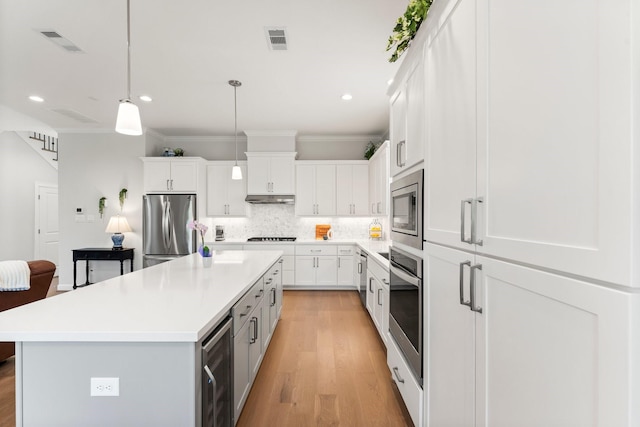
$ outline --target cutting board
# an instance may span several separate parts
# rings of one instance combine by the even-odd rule
[[[323,240],[323,236],[327,235],[328,230],[331,229],[331,225],[327,224],[317,224],[316,227],[316,234],[315,236],[316,240]]]

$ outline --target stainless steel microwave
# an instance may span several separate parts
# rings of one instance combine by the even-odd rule
[[[423,170],[419,170],[404,177],[393,181],[390,188],[391,204],[391,241],[398,242],[422,250],[423,244]]]

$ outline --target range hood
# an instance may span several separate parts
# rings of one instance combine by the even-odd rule
[[[288,204],[290,205],[295,203],[295,195],[248,195],[245,200],[245,202],[256,204]]]

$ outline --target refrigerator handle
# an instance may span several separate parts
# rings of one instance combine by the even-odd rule
[[[169,248],[170,242],[170,229],[169,225],[170,217],[170,205],[168,201],[165,201],[164,204],[162,220],[162,227],[163,239],[165,250]]]

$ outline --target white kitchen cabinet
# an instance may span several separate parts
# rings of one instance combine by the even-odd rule
[[[390,110],[391,115],[390,120],[391,124],[390,155],[390,176],[394,176],[402,171],[402,156],[401,151],[406,142],[407,115],[406,114],[406,89],[405,84],[402,84],[396,93],[392,96]]]
[[[231,171],[236,162],[227,162],[218,161],[214,162],[208,162],[206,167],[207,181],[207,194],[206,201],[207,207],[206,211],[208,216],[214,217],[227,216],[247,216],[247,204],[245,200],[247,193],[247,169],[246,162],[239,162],[238,164],[241,168],[244,179],[240,180],[235,180],[231,179]]]
[[[295,194],[295,152],[246,152],[248,169],[247,174],[247,188],[248,194],[255,195],[290,195]]]
[[[295,267],[296,275],[295,286],[314,287],[320,288],[327,287],[333,287],[337,286],[337,247],[334,245],[300,245],[296,247]]]
[[[389,317],[389,271],[383,267],[370,257],[367,270],[367,308],[373,321],[384,344],[388,347],[389,333],[388,335],[389,325],[388,321]]]
[[[336,169],[336,178],[337,182],[336,195],[336,209],[337,215],[343,216],[364,215],[368,215],[369,197],[368,191],[369,185],[369,171],[368,162],[364,161],[350,164],[337,164]]]
[[[501,0],[496,2],[461,0],[431,11],[433,20],[444,23],[440,29],[433,28],[427,49],[427,163],[425,167],[425,239],[431,241],[620,285],[640,287],[638,262],[633,262],[640,240],[633,237],[640,218],[634,182],[638,167],[632,121],[634,116],[629,98],[635,84],[630,79],[634,53],[625,41],[631,37],[628,13],[629,1],[620,1],[620,8],[608,8],[608,14],[599,13],[595,3],[581,9],[566,0],[535,9],[539,16],[557,16],[539,37],[533,30],[534,25],[526,2]],[[547,58],[553,58],[554,67],[551,74]],[[439,16],[436,12],[447,9],[449,16]],[[471,215],[477,216],[473,228]],[[461,209],[466,220],[461,224]]]
[[[262,315],[262,328],[263,350],[267,348],[271,340],[279,319],[282,306],[282,265],[283,261],[281,258],[264,276],[265,298]]]
[[[247,243],[243,245],[243,250],[279,250],[283,251],[282,262],[281,266],[282,282],[283,287],[295,286],[295,246],[291,244],[287,244],[272,242],[268,243]]]
[[[336,214],[336,168],[335,164],[319,164],[298,162],[296,166],[296,194],[295,213],[300,216],[313,215],[322,215],[324,216]]]
[[[370,207],[369,214],[376,216],[384,216],[388,215],[389,186],[389,142],[385,141],[376,151],[369,161],[369,201]]]
[[[355,246],[338,245],[337,284],[341,286],[354,288],[356,285],[354,281],[354,264]]]
[[[425,348],[430,352],[425,358],[427,426],[456,425],[494,426],[498,425],[541,426],[626,425],[635,405],[631,374],[636,356],[630,349],[628,340],[635,331],[633,310],[637,309],[639,295],[613,289],[437,245],[427,244],[425,248]],[[471,303],[472,287],[476,295]]]
[[[203,159],[192,157],[175,158],[153,157],[142,157],[143,165],[144,193],[197,193],[199,190],[200,170],[200,165]]]

